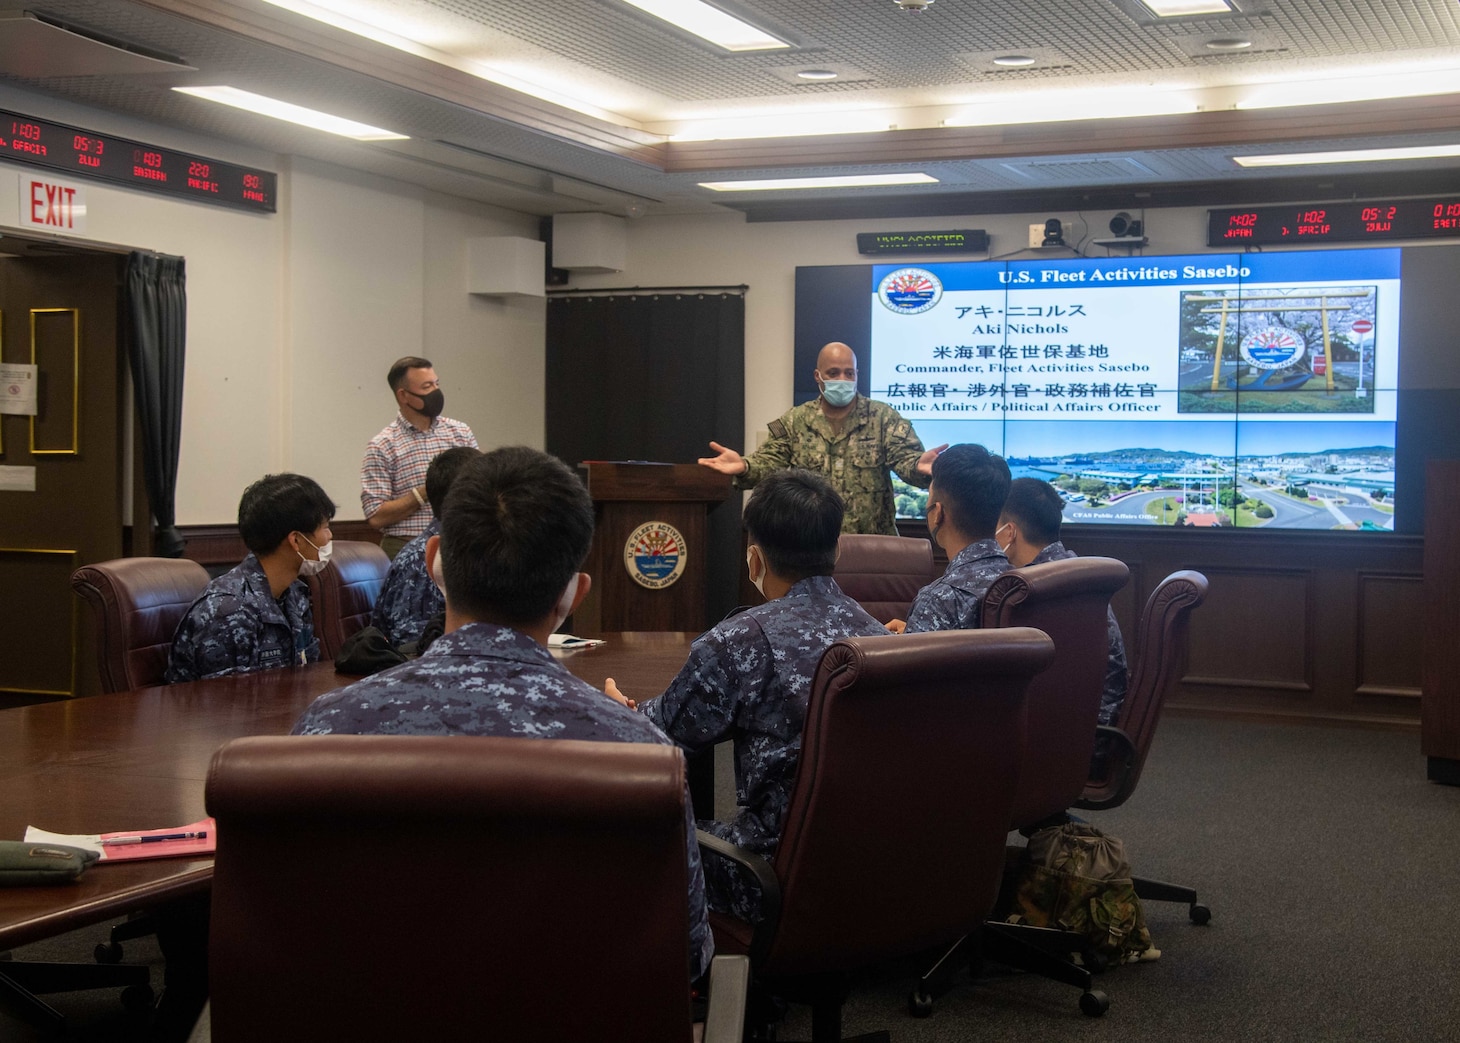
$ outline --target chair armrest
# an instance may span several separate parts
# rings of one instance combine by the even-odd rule
[[[750,977],[750,958],[742,955],[713,956],[709,974],[709,1003],[701,1043],[742,1043]]]
[[[1074,801],[1074,806],[1083,810],[1105,810],[1119,806],[1128,798],[1133,790],[1134,765],[1138,755],[1134,742],[1122,729],[1108,725],[1098,725],[1097,730],[1097,744],[1100,739],[1107,740],[1111,774],[1116,780],[1114,791],[1109,797],[1094,799],[1082,797]]]
[[[701,849],[729,859],[750,872],[761,889],[761,921],[754,926],[750,957],[752,961],[759,962],[764,956],[777,930],[781,908],[781,890],[779,880],[771,864],[762,857],[697,828],[695,837]]]

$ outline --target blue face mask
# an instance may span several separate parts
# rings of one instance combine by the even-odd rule
[[[823,382],[822,396],[832,407],[843,407],[851,403],[857,395],[856,381],[834,380],[828,380]]]

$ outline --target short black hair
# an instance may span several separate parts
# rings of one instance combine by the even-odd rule
[[[1044,546],[1059,540],[1064,502],[1058,491],[1048,482],[1030,477],[1024,477],[1012,480],[1002,511],[1002,516],[1016,523],[1026,539],[1032,543]]]
[[[425,482],[426,496],[434,515],[439,519],[443,513],[446,496],[456,476],[462,467],[471,460],[481,455],[479,450],[472,447],[460,446],[445,450],[432,459],[428,467]]]
[[[562,461],[534,448],[515,446],[492,450],[466,462],[457,474],[444,501],[440,550],[448,599],[455,610],[465,615],[518,626],[536,623],[552,610],[564,589],[587,557],[594,531],[593,503],[582,480]]]
[[[298,474],[284,473],[265,476],[247,487],[240,500],[238,511],[238,523],[240,534],[247,548],[255,554],[266,554],[276,549],[291,532],[312,533],[335,515],[336,506],[325,492],[313,479]]]
[[[416,368],[433,369],[433,363],[423,357],[406,356],[397,360],[390,368],[387,375],[388,385],[393,391],[403,387],[408,370]]]
[[[951,516],[953,524],[963,535],[976,539],[992,537],[1011,482],[1010,470],[1002,457],[989,453],[983,445],[965,443],[952,446],[941,453],[933,463],[931,479],[935,498]]]
[[[764,553],[768,567],[781,577],[795,581],[809,576],[832,575],[845,509],[843,499],[825,479],[804,469],[788,469],[776,472],[758,482],[744,512],[743,521],[751,542],[759,546]]]

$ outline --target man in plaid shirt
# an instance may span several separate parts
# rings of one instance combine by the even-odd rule
[[[477,448],[478,442],[467,424],[441,416],[445,399],[431,361],[407,355],[393,363],[387,377],[399,409],[398,417],[369,442],[361,470],[361,504],[369,525],[383,531],[381,547],[392,559],[406,543],[423,532],[434,518],[423,487],[430,460],[446,449],[462,446]]]

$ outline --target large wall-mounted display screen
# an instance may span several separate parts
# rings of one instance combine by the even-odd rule
[[[834,308],[852,303],[845,289],[827,295],[860,267],[865,324],[848,323],[848,342],[865,329],[865,344],[857,344],[862,391],[891,404],[912,421],[925,445],[978,441],[1007,459],[1014,474],[1048,479],[1062,491],[1066,522],[1299,529],[1394,530],[1396,469],[1403,280],[1400,248],[1274,253],[855,266],[798,271],[798,401],[811,395],[802,340]],[[900,486],[899,514],[920,516],[926,494]],[[819,271],[843,273],[831,282],[811,274]]]

